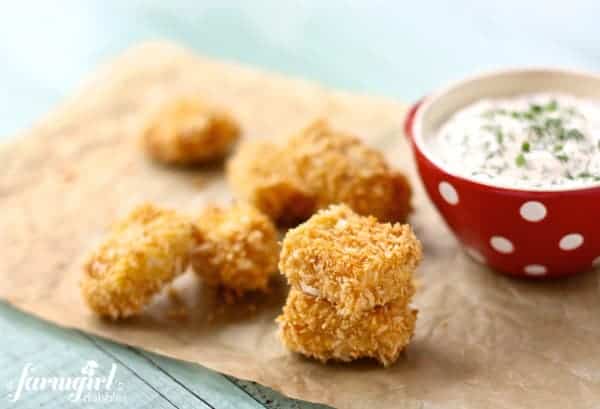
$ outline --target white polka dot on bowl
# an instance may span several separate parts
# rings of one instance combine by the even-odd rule
[[[593,267],[600,267],[600,256],[599,256],[595,258],[592,263]]]
[[[494,250],[504,254],[508,254],[514,252],[514,246],[512,242],[508,239],[504,237],[500,236],[493,236],[490,240],[490,244]]]
[[[459,203],[459,198],[458,194],[456,190],[449,182],[443,181],[438,185],[438,189],[440,194],[445,201],[451,205],[455,205]]]
[[[536,264],[531,264],[524,267],[524,273],[530,276],[542,276],[546,274],[547,273],[547,269],[544,265]]]
[[[525,221],[534,222],[538,222],[544,219],[547,214],[547,210],[543,203],[536,201],[529,201],[525,203],[520,207],[520,214]]]
[[[480,252],[475,249],[471,247],[466,247],[465,250],[468,255],[473,259],[478,262],[482,264],[486,264],[486,260],[485,258]]]
[[[577,233],[572,233],[566,235],[562,237],[559,243],[559,247],[563,250],[568,251],[574,250],[578,248],[583,244],[584,238],[581,234]]]

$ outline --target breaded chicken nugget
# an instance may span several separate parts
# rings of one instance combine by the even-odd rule
[[[161,107],[150,120],[143,133],[143,142],[147,153],[156,160],[167,164],[186,165],[204,162],[221,158],[228,152],[235,141],[239,138],[240,128],[238,124],[228,113],[209,106],[199,99],[190,97],[184,97],[167,102]]]
[[[409,225],[380,223],[373,216],[359,216],[346,205],[332,205],[327,209],[321,210],[300,226],[288,231],[283,241],[279,264],[279,269],[287,278],[290,285],[307,293],[335,304],[340,315],[355,315],[392,301],[406,304],[415,292],[412,275],[422,257],[422,247]]]
[[[381,153],[369,147],[352,135],[331,129],[325,120],[320,119],[290,138],[286,146],[286,152],[295,170],[297,176],[316,197],[318,208],[323,208],[331,204],[346,203],[356,212],[363,215],[373,215],[381,221],[400,222],[405,221],[410,211],[411,187],[404,175],[391,169]]]
[[[297,178],[283,149],[278,145],[264,141],[253,141],[242,144],[236,153],[227,163],[227,179],[239,198],[249,202],[268,216],[279,225],[294,225],[308,218],[315,210],[315,198],[304,186],[301,180]]]
[[[201,238],[192,252],[191,262],[194,270],[199,275],[210,285],[220,285],[239,294],[249,290],[266,290],[270,278],[277,270],[277,265],[279,249],[278,234],[272,222],[255,208],[247,204],[239,203],[228,208],[208,207],[197,219],[197,225]]]
[[[400,353],[410,341],[414,331],[417,311],[412,309],[402,300],[394,301],[367,311],[349,317],[338,314],[335,306],[325,300],[305,294],[296,289],[291,289],[282,315],[277,318],[280,338],[286,347],[293,351],[315,358],[323,362],[330,360],[349,361],[367,357],[374,358],[386,366],[396,361]]]
[[[405,176],[389,167],[380,153],[368,147],[355,137],[330,129],[326,122],[321,120],[314,123],[289,139],[283,146],[265,142],[248,142],[242,146],[227,165],[227,177],[237,196],[248,201],[264,212],[278,224],[296,224],[307,219],[315,211],[331,204],[346,203],[359,214],[375,216],[382,221],[404,221],[410,212],[411,187]]]
[[[150,204],[145,204],[136,208],[123,220],[115,224],[105,241],[90,255],[84,265],[84,274],[81,284],[83,298],[95,313],[115,319],[127,317],[139,313],[142,309],[161,288],[186,269],[194,239],[194,228],[191,222],[173,211],[160,209]]]

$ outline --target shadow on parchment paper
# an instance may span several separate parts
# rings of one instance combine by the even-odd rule
[[[192,164],[165,164],[147,157],[147,162],[157,170],[163,171],[169,174],[178,173],[182,174],[199,173],[215,174],[222,175],[225,168],[226,158],[230,156],[234,150],[211,160],[200,163]]]
[[[345,398],[352,403],[352,407],[370,409],[381,407],[392,407],[400,409],[422,409],[427,407],[420,397],[439,395],[446,403],[449,395],[454,399],[460,399],[460,387],[477,375],[477,363],[469,359],[468,352],[458,346],[454,348],[440,348],[433,339],[418,337],[408,347],[407,351],[403,352],[396,363],[386,369],[374,360],[362,359],[347,363],[329,362],[325,365],[313,360],[297,354],[287,354],[279,364],[295,369],[294,373],[301,373],[303,379],[307,380],[307,387],[310,387],[310,380],[318,379],[325,380],[325,384],[333,384],[344,390]],[[362,388],[356,388],[356,383],[362,379],[369,389],[369,394]]]
[[[386,369],[374,359],[364,358],[349,362],[340,362],[330,361],[323,368],[333,371],[341,370],[345,373],[358,373],[365,375],[372,373],[382,374],[389,378],[396,377],[401,385],[405,373],[425,371],[427,379],[447,382],[450,378],[458,384],[471,376],[475,368],[465,357],[464,353],[459,351],[454,355],[454,351],[442,350],[426,340],[417,340],[408,345],[407,350],[402,352],[397,362]],[[310,358],[295,353],[291,358],[310,364],[319,363]]]
[[[147,157],[142,158],[143,165],[152,176],[153,173],[158,180],[167,177],[171,179],[173,183],[180,180],[180,183],[187,183],[200,191],[206,187],[206,185],[217,181],[222,181],[225,168],[226,159],[226,155],[210,161],[202,163],[190,165],[181,165],[165,164]],[[139,153],[140,156],[146,156],[142,153]]]
[[[154,330],[159,331],[170,331],[175,338],[180,333],[186,337],[200,337],[204,334],[210,334],[229,325],[240,325],[252,323],[254,319],[274,319],[279,314],[287,296],[288,288],[283,277],[277,276],[272,278],[268,292],[250,292],[238,297],[234,297],[221,289],[205,285],[192,271],[188,271],[163,290],[144,311],[141,315],[117,322],[103,321],[107,325],[119,325],[132,329]]]

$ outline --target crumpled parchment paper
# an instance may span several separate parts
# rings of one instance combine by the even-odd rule
[[[544,282],[521,281],[500,276],[478,265],[464,255],[422,191],[402,129],[406,105],[379,98],[330,91],[315,84],[199,57],[168,43],[140,45],[101,69],[79,93],[30,131],[0,149],[0,297],[19,309],[65,327],[71,327],[178,359],[195,362],[218,371],[267,385],[290,396],[343,408],[600,408],[600,289],[598,272],[585,273],[573,278]],[[368,143],[384,151],[394,165],[407,171],[414,185],[416,210],[411,221],[424,244],[426,256],[417,276],[419,285],[416,303],[420,311],[415,338],[397,364],[387,370],[371,362],[323,365],[288,352],[277,342],[274,320],[284,302],[286,287],[280,279],[270,297],[250,297],[238,306],[224,306],[221,299],[189,273],[173,285],[180,297],[161,295],[142,317],[115,323],[99,320],[83,305],[78,288],[81,260],[90,247],[101,238],[109,223],[141,201],[149,200],[193,213],[209,202],[226,202],[232,197],[224,181],[222,165],[218,164],[190,170],[175,170],[150,163],[139,148],[137,136],[147,114],[164,98],[184,93],[196,93],[231,110],[241,120],[247,138],[281,138],[317,116],[327,117],[338,127],[360,135]]]

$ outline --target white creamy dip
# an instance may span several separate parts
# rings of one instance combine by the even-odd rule
[[[457,112],[427,142],[432,155],[448,170],[467,178],[495,185],[539,190],[583,187],[600,183],[600,102],[592,100],[582,99],[562,94],[529,94],[507,99],[481,100]]]

